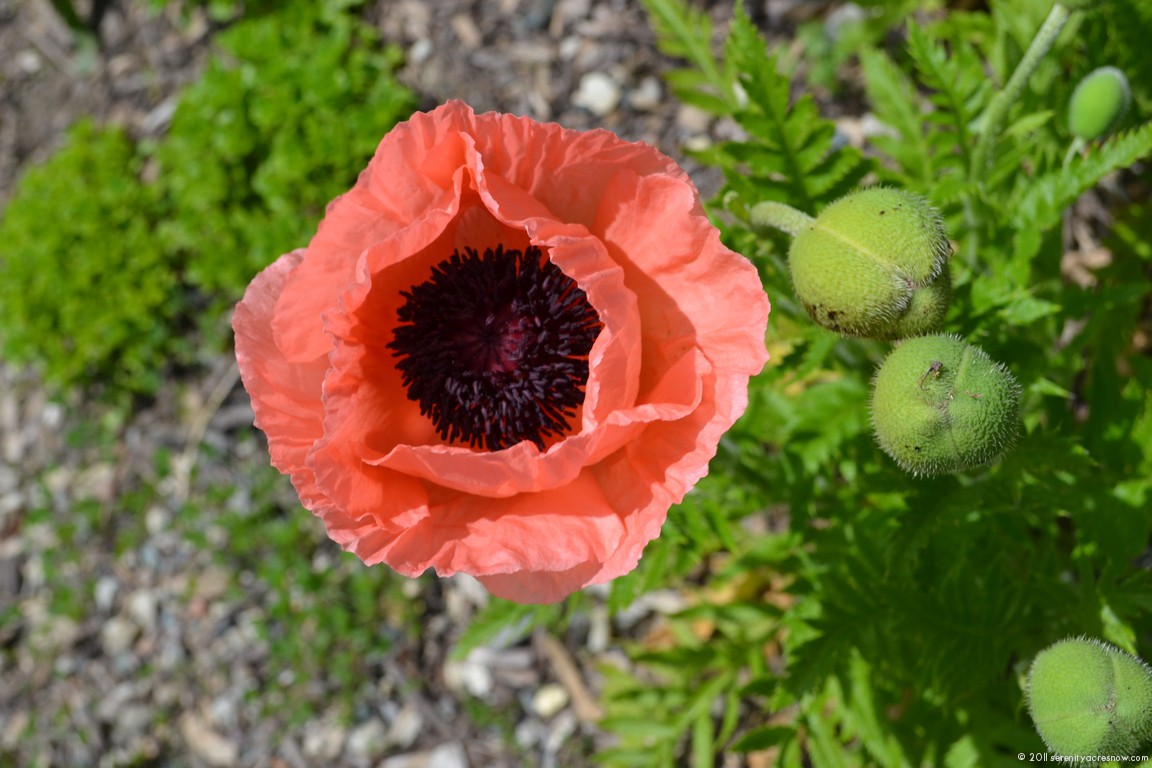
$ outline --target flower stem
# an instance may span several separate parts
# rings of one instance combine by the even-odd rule
[[[811,225],[814,220],[811,216],[797,209],[782,203],[770,201],[766,201],[755,204],[749,211],[750,220],[754,227],[761,229],[771,227],[795,236],[805,227]]]
[[[1052,47],[1056,38],[1070,17],[1070,12],[1061,2],[1056,2],[1005,86],[992,100],[985,115],[983,130],[973,156],[972,173],[974,178],[982,178],[987,170],[990,152],[1006,120],[1010,108],[1019,98],[1040,62]]]
[[[1082,137],[1076,136],[1071,143],[1065,156],[1064,159],[1062,168],[1066,170],[1069,166],[1072,160],[1087,144]]]

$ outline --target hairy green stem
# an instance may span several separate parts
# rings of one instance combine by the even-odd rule
[[[1070,11],[1058,1],[1052,8],[1006,85],[993,99],[985,115],[983,130],[974,153],[972,163],[972,178],[983,178],[990,161],[990,152],[1004,125],[1010,108],[1019,98],[1040,62],[1053,46],[1056,38],[1070,17]]]
[[[1073,159],[1087,144],[1085,140],[1079,136],[1075,136],[1068,149],[1063,162],[1062,168],[1066,170],[1069,166]]]
[[[755,204],[749,211],[750,221],[754,227],[761,229],[768,227],[774,228],[795,236],[805,227],[810,225],[814,220],[811,216],[797,209],[782,203],[767,201]]]

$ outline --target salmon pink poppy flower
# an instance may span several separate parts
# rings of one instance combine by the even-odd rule
[[[332,539],[370,564],[383,563],[410,577],[432,568],[441,575],[472,573],[494,594],[523,602],[553,602],[586,585],[608,581],[635,568],[646,544],[657,536],[668,512],[706,472],[721,437],[746,408],[748,381],[767,361],[764,339],[769,305],[752,264],[722,245],[689,178],[672,160],[645,144],[625,142],[606,130],[579,132],[504,114],[476,114],[462,102],[452,102],[400,124],[386,136],[353,189],[331,203],[310,245],[284,255],[254,279],[233,315],[238,363],[260,429],[267,435],[274,466],[289,475],[305,506],[322,519]]]

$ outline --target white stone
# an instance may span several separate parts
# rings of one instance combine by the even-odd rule
[[[113,607],[116,595],[119,590],[119,583],[113,576],[103,575],[97,580],[94,589],[94,599],[97,609],[102,612],[109,612]]]
[[[139,633],[139,628],[135,623],[121,616],[116,616],[108,620],[101,628],[101,645],[106,654],[111,656],[130,650]]]
[[[410,46],[407,57],[410,64],[420,64],[427,60],[434,52],[434,44],[430,39],[424,38],[416,41]]]
[[[569,61],[575,58],[582,48],[584,44],[581,38],[576,35],[571,35],[562,39],[558,47],[558,54],[559,58],[565,61]]]
[[[607,607],[601,604],[595,604],[589,612],[589,628],[586,646],[589,653],[598,654],[604,651],[609,645],[611,638],[610,616]]]
[[[684,131],[690,134],[701,134],[707,132],[714,118],[712,114],[701,108],[687,104],[681,104],[677,111],[676,122]]]
[[[221,695],[214,698],[209,707],[210,718],[210,722],[217,727],[225,727],[236,722],[238,718],[238,708],[237,703],[231,696],[225,695]]]
[[[643,112],[648,112],[657,108],[663,101],[663,91],[659,79],[654,76],[647,76],[641,80],[637,86],[628,91],[627,100],[632,109]]]
[[[381,763],[377,768],[469,768],[466,754],[461,744],[457,742],[448,742],[431,750],[388,758]]]
[[[578,727],[578,721],[575,714],[570,710],[559,715],[551,724],[543,745],[545,752],[558,753],[564,743],[575,733]]]
[[[527,718],[517,725],[514,732],[514,737],[517,745],[523,749],[531,749],[545,738],[547,733],[547,727],[541,720],[534,718]]]
[[[126,741],[147,732],[157,718],[157,710],[149,705],[138,703],[131,703],[117,710],[115,721],[115,730],[118,738]]]
[[[437,747],[428,753],[429,757],[428,764],[430,768],[469,768],[467,756],[461,744],[457,742],[448,742]]]
[[[584,108],[597,116],[602,117],[612,113],[620,103],[621,95],[621,88],[611,76],[602,72],[589,72],[582,76],[578,87],[572,98],[572,103],[576,106]]]
[[[195,590],[194,594],[198,598],[207,602],[213,602],[225,595],[232,580],[232,573],[221,567],[213,565],[206,568],[194,577]]]
[[[29,49],[25,49],[16,55],[16,63],[19,70],[26,75],[32,75],[38,73],[42,67],[42,60],[39,54],[33,50]]]
[[[350,757],[372,760],[379,758],[386,751],[388,744],[388,732],[385,723],[378,718],[372,718],[354,727],[348,735],[346,743],[346,749]]]
[[[162,506],[157,504],[149,507],[145,514],[145,527],[149,533],[155,535],[167,530],[170,526],[171,514]]]
[[[239,752],[239,745],[210,728],[204,720],[192,713],[185,713],[180,719],[180,728],[182,736],[190,749],[205,762],[216,768],[229,768],[237,763]]]
[[[129,614],[144,631],[150,633],[155,631],[158,611],[158,602],[156,597],[150,590],[138,590],[130,595],[127,601],[127,609]]]
[[[329,762],[336,760],[343,749],[347,733],[345,728],[337,723],[321,721],[307,725],[303,738],[302,748],[305,756],[314,761]]]
[[[562,685],[555,683],[548,683],[537,690],[532,699],[532,710],[540,717],[547,720],[551,718],[567,706],[570,700],[568,692]]]
[[[489,592],[477,578],[468,574],[459,573],[451,577],[454,586],[469,603],[478,608],[484,608],[489,603]]]
[[[100,462],[88,466],[82,470],[75,476],[73,489],[77,498],[86,499],[90,498],[106,502],[113,498],[115,489],[116,466],[108,462]]]
[[[389,744],[399,749],[406,749],[412,746],[420,735],[424,727],[424,718],[419,708],[412,704],[406,704],[395,716],[388,731],[387,740]]]
[[[483,657],[474,652],[462,661],[450,660],[444,665],[444,676],[445,684],[452,690],[458,692],[465,692],[479,698],[488,697],[494,686],[492,671],[489,665],[478,660]]]

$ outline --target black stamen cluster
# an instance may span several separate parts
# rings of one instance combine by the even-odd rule
[[[409,399],[419,403],[421,413],[429,417],[442,438],[496,451],[528,439],[543,451],[546,438],[566,433],[577,406],[582,402],[589,371],[587,357],[602,326],[584,291],[534,246],[522,251],[500,247],[480,253],[467,247],[434,267],[430,279],[401,294],[406,300],[397,313],[399,322],[387,347],[393,350]]]

